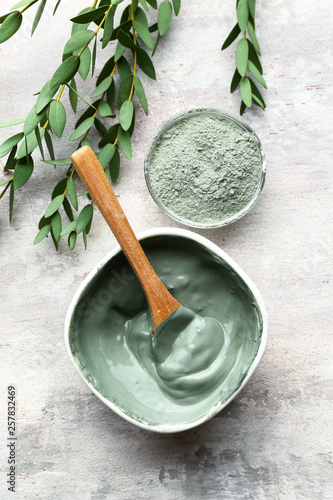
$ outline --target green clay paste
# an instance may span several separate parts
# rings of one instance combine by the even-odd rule
[[[224,331],[222,325],[214,318],[205,318],[190,309],[181,306],[168,317],[156,330],[152,346],[154,366],[155,370],[154,377],[161,388],[165,393],[183,404],[197,401],[199,396],[208,395],[219,385],[221,376],[224,370],[224,357],[222,351],[224,344]]]
[[[220,403],[226,401],[241,385],[257,353],[261,335],[261,315],[253,295],[240,277],[220,258],[198,243],[178,236],[160,236],[141,241],[142,245],[155,270],[168,289],[183,306],[174,312],[172,316],[158,328],[154,339],[149,310],[142,288],[123,254],[119,253],[108,262],[89,284],[76,307],[69,334],[71,350],[83,374],[96,390],[115,405],[124,413],[137,420],[152,425],[174,424],[196,421]],[[205,320],[210,324],[206,338],[204,332]],[[175,327],[184,334],[175,334]]]
[[[262,169],[259,142],[255,135],[250,133],[231,121],[216,114],[201,113],[185,115],[162,133],[150,153],[148,172],[150,187],[161,204],[175,216],[200,227],[226,223],[247,209],[253,201],[260,185]]]

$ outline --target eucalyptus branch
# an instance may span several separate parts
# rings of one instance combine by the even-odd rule
[[[39,3],[32,25],[31,36],[36,29],[43,14],[46,4],[48,0],[22,0],[17,3],[11,7],[10,12],[4,15],[0,16],[0,44],[6,41],[14,35],[18,31],[21,26],[23,18],[23,13],[37,3]],[[53,15],[55,14],[59,5],[62,0],[57,0],[54,8]],[[21,6],[22,10],[18,10]]]
[[[265,102],[253,79],[253,78],[266,89],[266,83],[262,75],[263,71],[259,58],[261,52],[255,30],[255,0],[237,0],[236,4],[237,18],[237,22],[229,34],[222,46],[221,51],[230,46],[238,37],[241,33],[242,37],[238,42],[236,49],[236,68],[232,80],[230,88],[232,94],[240,85],[240,92],[242,99],[240,110],[240,116],[244,113],[247,107],[251,108],[253,102],[264,110],[266,106]]]
[[[85,248],[93,217],[93,202],[88,194],[88,203],[79,211],[75,172],[69,158],[55,159],[53,141],[63,137],[68,113],[61,101],[65,88],[68,88],[70,104],[76,114],[78,98],[89,106],[76,121],[75,129],[69,134],[69,141],[79,141],[77,146],[90,145],[88,135],[94,128],[100,136],[99,149],[96,153],[110,181],[117,182],[122,155],[131,160],[132,154],[131,138],[135,124],[135,107],[133,101],[135,94],[144,111],[148,116],[148,104],[143,85],[138,75],[139,69],[151,79],[156,79],[155,69],[148,51],[154,52],[160,39],[170,26],[173,12],[178,15],[181,0],[163,0],[158,7],[156,0],[133,0],[123,9],[118,26],[114,26],[114,13],[125,0],[94,0],[92,7],[86,7],[73,18],[71,36],[64,47],[61,64],[39,92],[35,104],[24,121],[23,131],[7,139],[0,147],[0,158],[8,155],[4,171],[14,171],[0,197],[3,197],[10,185],[9,208],[10,221],[13,213],[14,193],[28,182],[34,170],[33,151],[39,150],[42,160],[47,164],[70,167],[67,173],[53,189],[51,200],[39,222],[39,231],[35,239],[37,244],[50,234],[57,250],[61,237],[67,236],[70,249],[75,247],[78,235],[82,233]],[[97,37],[100,31],[104,32],[100,41],[103,49],[115,40],[116,44],[113,55],[107,59],[96,81],[96,87],[88,99],[78,91],[76,80],[79,74],[83,81],[95,73]],[[157,21],[150,26],[146,14],[150,5],[157,13]],[[19,2],[26,10],[35,2]],[[0,125],[7,126],[22,123],[22,119]],[[44,150],[45,146],[50,158],[45,160]],[[159,31],[154,43],[152,35],[155,31]],[[45,6],[46,0],[40,0],[40,7]],[[96,29],[90,29],[92,22],[96,25]],[[63,225],[64,215],[68,221]],[[6,28],[12,22],[10,17]],[[75,218],[73,211],[79,213]],[[14,25],[10,29],[14,34]],[[92,52],[89,46],[93,43]]]

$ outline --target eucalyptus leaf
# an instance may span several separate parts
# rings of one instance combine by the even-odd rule
[[[237,69],[235,69],[235,71],[232,80],[230,88],[230,92],[233,93],[236,89],[238,86],[242,78]]]
[[[92,148],[92,147],[89,141],[87,140],[89,139],[82,139],[82,141],[80,143],[80,147],[87,146],[91,148]]]
[[[92,71],[91,73],[93,77],[95,68],[96,61],[97,43],[97,37],[95,37],[94,45],[93,47],[92,58],[92,62],[91,69],[92,67]]]
[[[91,64],[91,53],[89,47],[86,47],[80,56],[80,62],[78,70],[78,72],[84,81],[87,77],[89,73]]]
[[[237,38],[241,31],[239,26],[237,22],[233,28],[224,42],[222,46],[221,50],[223,50],[230,46],[233,42]]]
[[[111,74],[114,68],[115,63],[114,58],[114,56],[112,56],[106,61],[97,79],[96,84],[97,85],[98,85],[107,77]]]
[[[52,216],[51,229],[52,229],[52,233],[57,243],[59,242],[62,229],[62,224],[61,217],[58,211]]]
[[[71,141],[73,141],[79,138],[84,134],[91,128],[94,123],[94,117],[92,116],[83,121],[74,131],[71,135],[69,139]]]
[[[78,98],[77,91],[76,83],[74,78],[73,78],[70,84],[69,86],[68,84],[69,92],[69,98],[71,106],[74,112],[75,113],[76,113],[77,107]]]
[[[79,49],[81,49],[85,46],[90,43],[90,41],[94,38],[95,34],[92,30],[84,30],[80,31],[77,31],[67,42],[64,49],[64,54],[69,54]]]
[[[36,110],[36,106],[33,106],[28,115],[24,124],[23,130],[24,134],[25,135],[29,135],[36,127],[40,122],[43,117],[42,113],[38,114],[37,114]]]
[[[175,13],[176,17],[177,16],[180,10],[181,4],[181,0],[172,0],[173,5]]]
[[[98,157],[99,161],[104,169],[105,169],[108,164],[109,164],[115,153],[116,149],[115,145],[113,144],[106,144],[103,148],[98,155]]]
[[[80,117],[77,121],[75,125],[75,129],[89,117],[93,116],[99,103],[99,101],[95,101],[93,104],[93,106],[89,106],[86,110]],[[96,109],[95,107],[96,105]]]
[[[78,210],[78,205],[77,194],[76,185],[73,179],[70,176],[67,181],[67,190],[69,198],[75,210]]]
[[[11,224],[13,214],[14,198],[14,183],[12,182],[10,186],[9,206],[9,220]]]
[[[148,115],[148,104],[143,86],[140,80],[136,75],[133,76],[134,86],[135,90],[137,94],[139,100],[146,115]]]
[[[75,94],[83,101],[90,106],[91,110],[92,110],[91,114],[93,114],[96,110],[96,106],[90,103],[81,95],[77,92],[76,84],[75,87],[71,87],[71,85],[67,84],[66,84],[71,91]]]
[[[154,42],[152,37],[149,31],[148,27],[145,26],[139,22],[134,20],[133,22],[133,26],[135,30],[142,40],[150,50],[154,50]]]
[[[256,95],[252,94],[253,101],[258,105],[264,110],[265,110],[265,107],[262,102]]]
[[[132,122],[134,110],[134,107],[132,101],[128,100],[126,100],[122,105],[119,112],[119,119],[122,129],[126,131],[130,128]]]
[[[52,139],[48,131],[46,129],[45,131],[45,140],[47,147],[49,153],[52,160],[56,159],[55,158],[53,145],[52,140]]]
[[[261,55],[261,51],[260,48],[255,32],[254,28],[251,22],[249,21],[248,20],[247,26],[249,35],[252,42],[254,48],[259,55]]]
[[[147,0],[147,3],[152,6],[156,11],[157,9],[157,0]]]
[[[22,142],[19,148],[17,155],[17,159],[20,159],[27,155],[29,155],[38,145],[38,141],[36,136],[35,129],[34,131],[29,134],[29,135],[25,137],[26,140]],[[41,129],[40,130],[40,136],[42,140],[43,138],[45,133],[45,129],[43,128]]]
[[[61,2],[61,0],[58,0],[55,6],[53,12],[53,14],[54,16]]]
[[[44,164],[45,163],[52,165],[62,166],[71,165],[71,163],[72,163],[70,158],[64,158],[62,159],[48,160],[44,160]]]
[[[39,149],[43,160],[45,159],[44,156],[44,152],[42,144],[42,140],[38,125],[37,125],[35,129],[35,133]]]
[[[118,148],[115,148],[114,156],[112,158],[109,164],[109,168],[112,182],[116,182],[118,178],[120,169],[120,157],[119,153]]]
[[[111,107],[110,106],[107,102],[103,101],[101,101],[99,107],[99,112],[101,117],[113,117],[113,119],[116,115],[112,113]]]
[[[107,91],[106,96],[107,102],[110,106],[113,111],[114,111],[115,99],[115,86],[114,79]]]
[[[246,106],[250,108],[252,104],[252,93],[250,81],[248,77],[245,77],[241,80],[240,85],[240,91],[242,99]]]
[[[53,199],[60,195],[64,194],[65,190],[66,192],[67,182],[67,178],[65,177],[58,182],[53,190],[51,197]]]
[[[83,208],[79,215],[78,219],[77,220],[76,233],[79,234],[83,231],[91,220],[93,216],[93,208],[91,204],[84,206]]]
[[[239,73],[243,78],[246,74],[248,63],[249,48],[248,41],[248,40],[244,38],[238,42],[236,49],[236,66]]]
[[[54,87],[67,82],[71,80],[77,71],[79,66],[79,58],[75,56],[70,56],[69,58],[65,59],[55,72],[52,78],[51,77],[50,87]]]
[[[267,86],[265,81],[263,77],[258,70],[254,64],[249,60],[248,63],[248,68],[249,70],[256,79],[263,87],[267,89]]]
[[[13,182],[15,191],[21,187],[28,181],[32,174],[34,165],[33,161],[30,155],[29,156],[19,159],[15,167],[14,176]]]
[[[4,185],[10,183],[8,182],[12,182],[12,178],[8,178],[8,179],[1,181],[0,182],[0,187],[2,187]]]
[[[114,124],[116,125],[112,125],[107,131],[107,132],[102,138],[99,143],[99,147],[104,147],[105,145],[110,143],[110,144],[115,142],[118,132],[119,124]]]
[[[82,24],[89,23],[93,21],[94,21],[103,15],[106,11],[108,7],[109,6],[105,5],[96,9],[95,8],[91,8],[87,11],[86,12],[75,17],[70,19],[72,22]]]
[[[40,20],[46,5],[47,0],[41,0],[40,2],[35,16],[34,19],[32,27],[31,36],[32,36],[39,23]]]
[[[149,31],[149,28],[147,16],[145,12],[139,7],[138,6],[134,13],[134,19],[145,26]]]
[[[114,11],[113,9],[109,9],[106,19],[105,18],[104,28],[102,40],[102,49],[104,49],[108,44],[110,42],[113,30],[114,15]]]
[[[121,83],[119,87],[118,94],[118,106],[120,109],[122,105],[127,99],[128,101],[131,92],[132,82],[132,75],[130,75],[124,79]]]
[[[255,0],[248,0],[248,5],[250,13],[253,19],[255,16]]]
[[[264,109],[266,108],[266,105],[264,100],[260,92],[253,81],[250,78],[250,82],[252,91],[252,96],[255,101]]]
[[[129,32],[132,27],[132,21],[128,19],[124,22],[122,22],[115,28],[114,29],[111,38],[111,40],[116,40],[118,35],[119,30],[123,30],[125,32]]]
[[[137,49],[137,61],[138,65],[143,72],[150,78],[154,80],[156,80],[156,75],[155,71],[154,66],[148,54],[142,49]]]
[[[105,134],[106,134],[107,130],[103,123],[99,120],[100,119],[95,118],[94,124],[96,128],[96,129],[102,138]]]
[[[18,8],[23,7],[33,2],[31,1],[33,0],[21,0],[21,1],[17,3],[10,8],[11,12],[13,10],[20,9]],[[36,2],[39,0],[35,0]]]
[[[18,133],[8,139],[3,143],[1,144],[0,149],[0,158],[8,154],[13,147],[17,145],[20,140],[24,137],[24,133]]]
[[[251,61],[256,67],[261,74],[263,73],[262,65],[261,64],[256,51],[251,41],[248,41],[249,50],[249,54],[248,57]]]
[[[248,0],[239,0],[237,4],[237,16],[238,24],[240,28],[241,31],[244,32],[246,31],[247,24],[249,13],[248,4]]]
[[[126,50],[126,47],[123,45],[118,41],[115,52],[114,58],[115,62],[116,62],[122,57]]]
[[[172,6],[170,2],[171,1],[164,0],[160,5],[158,11],[158,29],[161,36],[163,36],[169,27],[171,22],[172,16]]]
[[[46,225],[42,227],[35,238],[34,243],[34,245],[37,244],[43,240],[49,233],[51,229],[51,227],[50,225]]]
[[[118,140],[122,150],[124,154],[128,159],[132,159],[132,152],[130,135],[129,135],[128,131],[123,130],[120,126],[118,132]]]
[[[121,57],[118,61],[117,63],[117,67],[120,78],[123,80],[128,76],[132,75],[132,70],[128,62],[125,57]]]
[[[82,233],[83,239],[85,250],[87,249],[87,239],[86,232],[85,229]]]
[[[129,34],[125,33],[122,29],[120,29],[117,34],[117,37],[120,43],[125,47],[132,49],[136,49],[136,45],[135,43]]]
[[[38,114],[47,106],[54,96],[57,91],[59,87],[59,85],[51,87],[50,85],[51,81],[50,79],[43,87],[38,96],[35,108],[36,113]]]
[[[51,216],[52,215],[57,211],[58,211],[64,200],[65,196],[63,194],[55,197],[51,202],[47,208],[44,216],[47,217]]]
[[[71,222],[63,229],[62,230],[60,236],[64,236],[72,232],[73,231],[75,231],[77,222],[76,220]]]
[[[6,164],[4,170],[4,172],[14,169],[17,162],[16,158],[15,157],[17,150],[17,146],[14,146],[9,155],[7,159]]]
[[[68,243],[70,250],[73,250],[75,246],[77,239],[77,233],[75,232],[71,232],[68,238]]]
[[[242,116],[244,113],[246,109],[246,106],[244,102],[242,100],[240,107],[240,115]]]
[[[19,11],[15,11],[7,15],[7,16],[0,26],[0,44],[6,41],[10,38],[17,32],[21,25],[22,21],[22,15]]]
[[[93,98],[98,96],[102,94],[108,89],[112,82],[112,77],[108,76],[99,84],[90,96],[90,98]]]
[[[138,0],[139,2],[143,7],[146,11],[149,11],[149,8],[147,4],[146,0]]]
[[[10,15],[10,12],[1,16],[0,17],[0,24],[2,24],[6,18]]]
[[[115,6],[118,5],[118,4],[123,2],[123,0],[111,0],[111,4]]]
[[[67,216],[70,221],[73,221],[74,218],[72,209],[70,203],[67,198],[66,195],[63,201],[63,205],[65,212]]]
[[[12,120],[8,122],[4,122],[0,124],[0,128],[5,128],[7,127],[16,125],[25,122],[26,118],[22,118],[18,119]]]
[[[39,229],[43,228],[42,227],[50,225],[52,220],[52,216],[47,218],[46,218],[43,216],[40,220],[38,226]]]
[[[49,122],[52,129],[59,139],[61,137],[65,126],[66,120],[66,113],[64,105],[60,101],[54,100],[50,102],[49,115]]]
[[[159,33],[158,33],[155,41],[154,50],[153,48],[152,56],[154,55],[156,51],[161,37]]]

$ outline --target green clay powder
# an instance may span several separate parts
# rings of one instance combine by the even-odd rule
[[[190,113],[184,114],[160,134],[153,143],[148,154],[147,171],[149,187],[155,196],[168,212],[175,217],[198,227],[212,227],[228,223],[239,218],[251,207],[261,186],[262,168],[259,138],[227,118],[213,113]]]

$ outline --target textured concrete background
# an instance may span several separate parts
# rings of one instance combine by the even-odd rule
[[[49,240],[33,247],[38,221],[49,203],[51,190],[64,171],[38,162],[34,176],[17,195],[12,225],[8,224],[8,197],[0,201],[1,312],[0,415],[1,435],[0,498],[53,500],[152,499],[333,499],[332,444],[332,174],[331,162],[332,124],[333,6],[325,0],[278,0],[274,2],[258,1],[257,30],[262,49],[262,62],[269,89],[264,95],[268,110],[250,110],[244,118],[257,131],[267,155],[268,175],[263,194],[251,213],[227,229],[199,231],[229,253],[253,279],[266,301],[270,322],[270,338],[266,354],[249,384],[223,412],[201,427],[179,435],[163,436],[145,432],[126,422],[105,407],[86,387],[69,360],[63,340],[63,324],[70,299],[89,270],[115,245],[115,240],[97,212],[86,252],[81,243],[71,253],[63,241],[57,254]],[[235,21],[234,2],[186,0],[154,57],[158,82],[142,77],[150,106],[147,118],[138,105],[132,161],[122,160],[121,175],[114,188],[136,232],[152,227],[177,225],[158,210],[149,196],[143,177],[144,150],[157,127],[174,113],[196,106],[219,107],[238,114],[240,95],[228,93],[234,66],[234,47],[222,53],[219,48]],[[60,63],[60,53],[71,31],[68,19],[87,4],[79,0],[63,1],[54,19],[50,7],[31,41],[30,36],[32,13],[28,11],[22,28],[15,38],[0,46],[0,112],[2,122],[26,115],[36,100],[32,94],[38,91]],[[18,393],[18,476],[16,496],[6,492],[6,385],[15,383]],[[65,137],[56,143],[58,157],[68,156],[73,149],[66,139],[75,118],[69,111]],[[0,142],[21,130],[21,126],[0,130]],[[88,96],[94,82],[80,83],[80,90]],[[7,10],[9,2],[0,0],[1,14]],[[97,63],[100,70],[106,55],[102,54]]]

